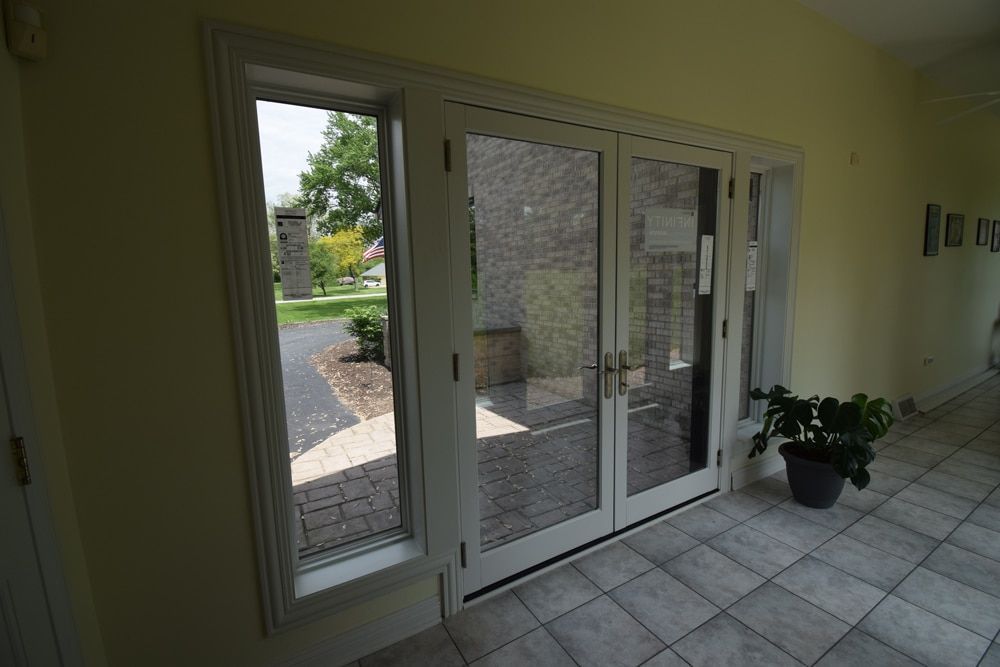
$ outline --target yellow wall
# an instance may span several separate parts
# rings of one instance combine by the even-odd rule
[[[275,2],[235,0],[49,2],[43,3],[50,41],[49,60],[20,69],[34,234],[55,387],[65,451],[95,605],[109,661],[115,664],[269,664],[319,639],[434,591],[427,581],[403,595],[272,639],[263,637],[214,178],[199,20],[213,18],[323,40],[797,145],[805,149],[806,165],[792,388],[805,392],[897,394],[940,386],[986,363],[988,335],[1000,303],[1000,257],[970,243],[977,216],[1000,217],[1000,120],[982,115],[939,128],[932,121],[954,109],[917,106],[919,80],[911,70],[790,0],[666,0],[569,3],[532,0],[500,2]],[[922,259],[923,208],[928,200],[967,214],[966,245]],[[31,255],[31,239],[25,234],[15,250]],[[924,353],[938,357],[935,366],[921,367]],[[860,166],[848,166],[851,151],[861,154]]]

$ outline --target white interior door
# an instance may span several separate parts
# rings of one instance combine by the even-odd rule
[[[0,572],[0,665],[55,665],[61,662],[38,561],[24,490],[20,478],[21,472],[7,445],[15,437],[8,398],[9,392],[0,360],[0,435],[4,451],[0,458]]]
[[[474,592],[719,487],[713,444],[719,441],[721,335],[725,273],[714,257],[725,257],[729,214],[730,154],[451,103],[444,110],[450,163],[448,186],[451,222],[454,322],[458,356],[458,420],[465,592]]]
[[[720,440],[725,308],[730,215],[729,185],[732,167],[732,154],[621,134],[619,138],[617,323],[619,380],[616,409],[616,529],[620,529],[719,488],[718,444]]]

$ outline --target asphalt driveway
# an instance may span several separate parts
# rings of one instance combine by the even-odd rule
[[[343,332],[343,321],[327,321],[279,328],[279,340],[282,362],[290,452],[302,454],[337,432],[361,422],[359,418],[339,401],[328,383],[310,363],[310,358],[327,347],[347,340],[350,336]]]

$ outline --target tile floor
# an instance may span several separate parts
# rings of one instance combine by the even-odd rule
[[[362,667],[381,665],[770,665],[1000,665],[1000,375],[931,412],[896,425],[881,446],[870,489],[859,492],[848,484],[839,503],[830,510],[814,510],[794,503],[782,473],[710,501],[579,558],[465,610],[441,624],[359,661]]]

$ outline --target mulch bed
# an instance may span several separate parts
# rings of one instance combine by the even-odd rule
[[[359,355],[356,341],[350,340],[328,347],[311,358],[311,363],[328,382],[340,401],[364,421],[393,411],[393,402],[391,372],[382,364],[364,359]]]

